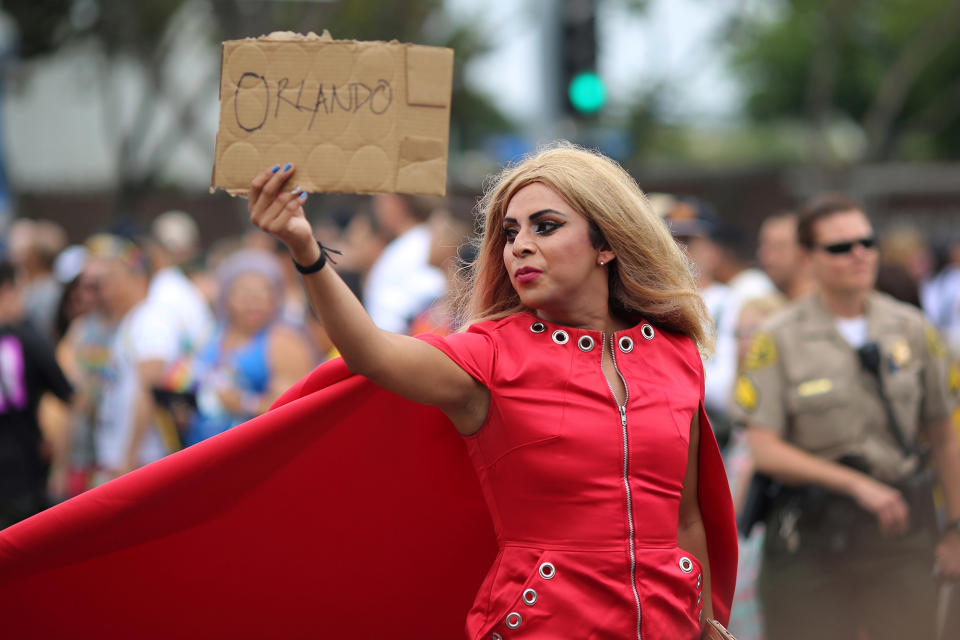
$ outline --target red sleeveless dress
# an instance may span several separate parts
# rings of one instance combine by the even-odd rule
[[[627,401],[620,407],[600,367],[604,336],[599,332],[569,328],[542,321],[532,314],[521,313],[502,320],[476,324],[465,332],[441,339],[422,335],[492,391],[488,420],[475,435],[465,438],[495,529],[499,552],[480,589],[467,618],[467,636],[472,639],[549,638],[674,640],[699,637],[703,582],[701,564],[690,551],[677,547],[678,513],[688,455],[690,423],[695,412],[700,411],[700,500],[708,535],[716,616],[727,620],[737,553],[731,503],[717,447],[703,409],[703,375],[700,357],[691,339],[642,323],[613,335],[613,359],[627,389]]]

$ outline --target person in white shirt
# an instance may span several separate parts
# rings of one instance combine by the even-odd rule
[[[777,294],[777,288],[764,271],[751,265],[752,257],[745,233],[737,226],[728,223],[720,224],[711,238],[718,246],[718,258],[714,271],[715,279],[730,288],[742,302]]]
[[[947,346],[954,358],[960,358],[960,239],[954,239],[947,249],[947,262],[935,276],[923,284],[921,298],[924,311],[943,336]]]
[[[169,321],[169,314],[148,301],[149,278],[146,259],[135,244],[118,236],[99,234],[90,238],[86,244],[90,257],[85,276],[96,284],[104,309],[110,320],[117,323],[117,330],[111,344],[108,367],[98,411],[95,432],[96,457],[100,481],[106,481],[163,457],[170,450],[156,425],[152,390],[178,352],[177,334]]]
[[[430,231],[425,222],[431,212],[424,207],[418,207],[412,198],[398,194],[379,194],[374,197],[374,212],[380,227],[396,236],[387,246],[373,265],[364,286],[364,305],[377,327],[396,333],[406,333],[414,317],[443,294],[446,288],[446,279],[442,271],[428,264],[430,249]]]
[[[195,256],[199,249],[199,236],[196,224],[192,217],[181,211],[168,211],[157,217],[151,227],[151,235],[147,244],[149,259],[154,272],[151,280],[148,294],[149,302],[157,309],[167,313],[178,340],[179,348],[178,357],[189,357],[212,336],[215,322],[212,310],[199,290],[184,273],[181,266]]]
[[[684,246],[688,256],[694,264],[697,286],[714,324],[716,332],[715,350],[711,357],[704,361],[705,381],[705,405],[721,448],[726,445],[732,426],[727,416],[737,369],[737,353],[736,326],[742,301],[734,290],[716,279],[716,270],[720,261],[720,247],[713,239],[713,234],[718,230],[719,221],[712,207],[704,201],[689,197],[674,200],[669,208],[664,211],[664,218],[677,242]]]

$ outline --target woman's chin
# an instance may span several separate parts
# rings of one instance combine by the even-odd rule
[[[525,295],[522,294],[519,296],[521,304],[527,308],[532,311],[537,311],[543,307],[542,301],[535,296]]]

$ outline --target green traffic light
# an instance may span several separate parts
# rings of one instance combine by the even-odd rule
[[[606,100],[606,91],[602,79],[594,71],[586,71],[577,74],[571,81],[568,88],[568,94],[571,105],[576,111],[587,114],[595,113],[603,108]]]

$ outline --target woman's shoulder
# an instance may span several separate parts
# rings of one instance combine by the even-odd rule
[[[529,325],[538,319],[528,312],[517,312],[502,318],[479,321],[470,324],[465,327],[458,333],[477,334],[482,334],[492,337],[498,337],[515,330],[520,327]]]
[[[528,318],[537,319],[530,314],[518,313],[502,318],[477,321],[450,335],[421,334],[417,337],[442,351],[474,377],[489,387],[495,384],[498,377],[497,373],[505,362],[501,361],[513,350],[508,347],[517,343],[520,328],[530,325]]]
[[[697,351],[697,346],[693,339],[685,333],[656,324],[644,321],[640,324],[642,329],[642,324],[651,324],[657,332],[671,344],[681,349]]]
[[[642,336],[644,332],[643,325],[648,324],[655,330],[651,333],[654,337],[653,343],[670,352],[687,365],[696,370],[702,369],[702,360],[698,345],[688,334],[642,320],[634,327],[640,330]],[[661,338],[656,341],[656,337]]]

